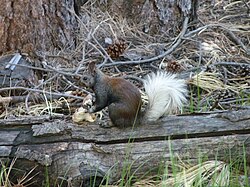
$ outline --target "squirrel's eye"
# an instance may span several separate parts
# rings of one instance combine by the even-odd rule
[[[87,77],[83,77],[82,79],[83,81],[87,81],[88,78]]]

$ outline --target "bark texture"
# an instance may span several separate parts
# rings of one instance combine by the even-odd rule
[[[191,19],[195,19],[196,15],[196,11],[195,9],[197,4],[197,0],[181,0],[183,1],[176,0],[172,1],[166,0],[120,0],[117,1],[115,0],[108,1],[108,6],[103,6],[103,9],[107,9],[110,13],[115,15],[119,14],[120,15],[127,20],[132,24],[137,24],[142,31],[147,33],[154,34],[164,33],[169,36],[173,36],[174,34],[178,32],[184,17],[188,15]]]
[[[33,54],[34,52],[45,51],[52,51],[56,49],[74,48],[76,40],[75,32],[77,28],[77,21],[74,13],[78,13],[82,6],[87,1],[77,0],[76,1],[70,0],[57,1],[39,0],[22,0],[18,1],[12,0],[3,0],[0,5],[0,39],[1,43],[0,48],[0,54],[12,51],[19,51],[23,53]],[[195,16],[193,3],[197,4],[195,0],[176,1],[156,0],[151,1],[147,0],[139,0],[135,1],[121,0],[115,1],[99,1],[101,2],[99,6],[103,9],[107,10],[114,15],[120,15],[131,23],[140,25],[142,30],[147,33],[162,33],[171,34],[176,33],[183,19],[187,15],[192,15],[191,17]]]
[[[157,172],[157,168],[161,165],[171,160],[171,157],[189,162],[197,163],[200,158],[214,159],[226,161],[235,158],[242,158],[244,145],[246,156],[246,160],[249,165],[250,161],[250,110],[244,110],[242,111],[224,113],[183,116],[170,116],[159,121],[153,125],[145,125],[134,128],[120,129],[114,128],[106,129],[102,128],[97,125],[79,126],[63,119],[51,119],[50,117],[30,118],[26,118],[0,121],[0,157],[5,158],[10,158],[17,157],[16,166],[24,171],[28,171],[36,165],[40,166],[35,170],[41,171],[37,178],[38,184],[42,184],[45,166],[48,168],[51,181],[57,181],[63,178],[66,180],[70,179],[73,186],[79,186],[83,183],[86,187],[89,178],[96,176],[100,182],[105,175],[109,175],[109,183],[120,179],[124,167],[131,166],[130,171],[136,176],[141,176],[147,171]]]
[[[56,49],[60,49],[65,48],[69,46],[73,47],[75,41],[74,30],[76,26],[76,20],[75,16],[70,12],[73,11],[74,13],[74,1],[72,0],[69,1],[65,0],[60,1],[38,0],[22,0],[18,1],[14,0],[2,0],[0,6],[0,39],[1,43],[0,48],[0,54],[4,53],[8,51],[20,51],[23,53],[31,53],[39,51],[52,51]]]

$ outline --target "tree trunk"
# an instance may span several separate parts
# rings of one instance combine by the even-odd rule
[[[188,16],[193,20],[197,19],[196,18],[196,12],[197,0],[181,0],[183,1],[176,0],[172,1],[168,0],[155,0],[151,1],[147,0],[112,0],[108,2],[108,6],[101,6],[104,10],[105,8],[113,15],[122,15],[122,17],[129,21],[132,25],[136,24],[138,29],[139,27],[143,32],[148,33],[152,35],[165,33],[167,37],[168,36],[173,37],[180,29],[180,27],[185,17]]]
[[[0,55],[9,51],[17,51],[24,53],[33,54],[33,52],[44,51],[53,51],[56,49],[60,50],[63,48],[74,47],[75,38],[74,31],[76,26],[76,20],[75,16],[70,12],[73,11],[74,13],[74,1],[72,0],[53,1],[43,0],[22,0],[18,1],[14,0],[2,0],[0,6],[0,39],[1,43],[0,48]]]
[[[158,167],[172,159],[180,159],[184,162],[197,163],[200,158],[214,159],[226,161],[235,158],[242,158],[245,150],[247,164],[250,163],[250,110],[245,110],[241,111],[212,114],[177,116],[170,116],[163,119],[152,125],[145,125],[134,128],[119,129],[115,128],[104,129],[96,125],[80,126],[71,123],[62,119],[54,119],[51,121],[50,117],[31,118],[27,118],[12,120],[0,120],[0,157],[7,158],[18,157],[15,167],[28,171],[37,164],[40,173],[37,178],[39,186],[44,178],[45,171],[46,166],[49,172],[50,181],[58,181],[59,178],[70,179],[73,186],[79,186],[84,180],[86,186],[86,181],[91,177],[96,177],[100,182],[105,175],[109,175],[109,183],[120,179],[124,167],[129,168],[131,173],[135,172],[133,176],[141,176],[147,171],[157,172]]]
[[[81,6],[87,1],[81,0],[67,0],[59,1],[37,0],[24,0],[20,1],[10,0],[3,0],[0,5],[0,39],[1,43],[0,48],[0,55],[7,52],[17,51],[31,55],[33,55],[41,51],[43,52],[74,48],[76,40],[75,32],[77,27],[76,15],[80,12]],[[105,3],[97,4],[96,2],[95,6],[100,6],[100,8],[104,9],[115,15],[122,15],[122,17],[127,19],[132,24],[136,24],[140,25],[143,32],[155,34],[160,32],[172,36],[179,28],[185,16],[190,15],[191,19],[195,19],[196,14],[195,8],[197,3],[197,0],[174,1],[169,1],[163,0],[153,1],[141,0],[143,1],[119,0],[114,1],[112,0]]]

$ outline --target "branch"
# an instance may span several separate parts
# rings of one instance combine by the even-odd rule
[[[235,34],[231,31],[227,29],[224,29],[228,34],[231,40],[238,45],[244,50],[247,55],[250,55],[250,49],[247,48],[242,42],[239,38],[237,38]]]
[[[178,47],[182,40],[187,30],[188,26],[189,17],[186,17],[183,23],[183,27],[182,30],[179,35],[177,39],[167,51],[155,57],[148,59],[141,60],[135,61],[121,61],[105,64],[103,64],[103,67],[113,66],[120,65],[138,64],[148,63],[158,60],[170,54],[171,53]]]
[[[219,62],[212,64],[216,66],[219,65],[223,65],[221,66],[225,65],[238,66],[250,66],[250,64],[245,63],[233,62]]]

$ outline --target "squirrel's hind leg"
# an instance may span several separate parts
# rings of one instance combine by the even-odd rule
[[[136,118],[135,114],[136,112],[130,110],[127,106],[128,105],[124,105],[124,103],[113,103],[109,105],[109,116],[112,122],[116,127],[121,128],[129,127],[133,126],[136,122],[135,118]],[[132,113],[132,117],[131,115]]]

